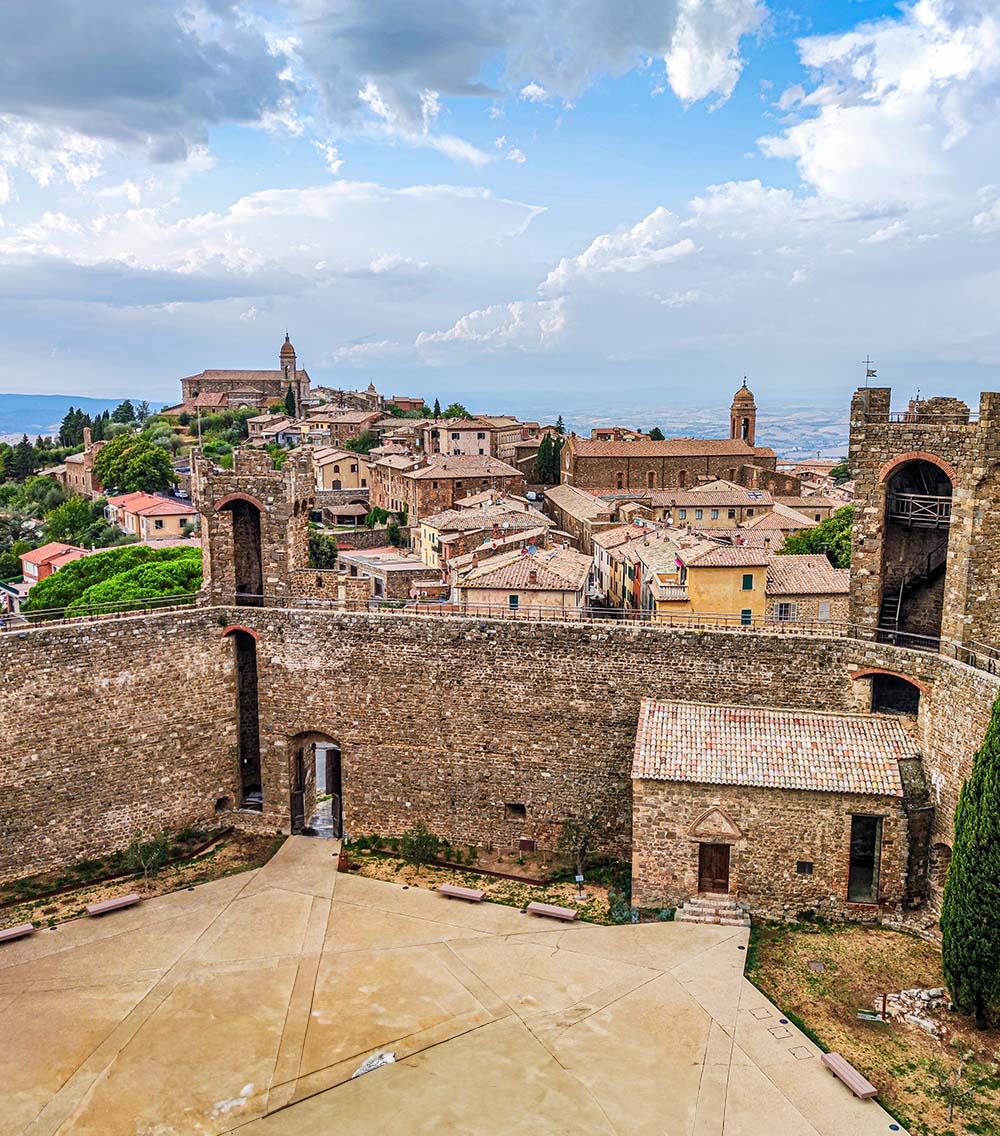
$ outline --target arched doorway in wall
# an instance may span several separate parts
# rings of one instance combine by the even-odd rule
[[[263,811],[263,786],[261,768],[256,635],[247,628],[229,627],[223,633],[223,637],[233,643],[236,672],[239,776],[238,783],[240,809]]]
[[[233,496],[220,503],[218,511],[229,511],[232,517],[234,572],[235,582],[235,604],[242,606],[263,606],[263,576],[261,534],[261,511],[257,504],[244,497]]]
[[[923,639],[937,640],[941,634],[947,554],[952,508],[953,483],[948,471],[931,454],[924,457],[914,457],[893,466],[885,474],[885,502],[881,601],[878,628],[899,638],[900,645],[923,646]]]
[[[940,901],[952,855],[952,848],[946,843],[940,842],[932,845],[930,849],[928,867],[928,879],[932,896],[936,896]]]
[[[290,763],[291,833],[339,839],[343,834],[342,755],[339,743],[326,733],[304,732],[289,739]]]
[[[921,697],[930,694],[929,688],[919,680],[904,674],[880,668],[865,668],[852,674],[851,678],[856,681],[861,680],[867,682],[870,687],[870,697],[867,708],[873,713],[897,714],[915,717],[919,713]]]

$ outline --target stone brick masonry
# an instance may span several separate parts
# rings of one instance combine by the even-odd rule
[[[640,697],[856,711],[869,708],[870,678],[851,679],[857,671],[882,668],[909,675],[926,685],[915,734],[940,800],[935,840],[950,843],[951,816],[960,782],[983,735],[998,680],[939,656],[845,639],[824,640],[780,634],[706,632],[373,614],[341,615],[324,611],[208,608],[0,634],[0,880],[124,846],[136,829],[154,830],[212,816],[238,799],[236,705],[232,641],[221,636],[228,625],[243,625],[257,635],[264,814],[227,814],[237,822],[289,829],[291,738],[308,732],[338,741],[343,751],[346,831],[399,833],[421,818],[453,842],[507,845],[523,836],[553,848],[563,818],[595,809],[610,820],[606,847],[625,857],[631,853],[630,768]],[[510,819],[509,803],[525,805],[524,819]]]

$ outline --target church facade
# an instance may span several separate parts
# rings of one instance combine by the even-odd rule
[[[262,408],[283,401],[291,388],[298,411],[310,401],[310,379],[307,370],[298,368],[296,352],[287,333],[280,349],[278,369],[246,370],[210,369],[181,379],[182,403],[170,410],[192,412],[199,409],[206,411],[251,407]]]

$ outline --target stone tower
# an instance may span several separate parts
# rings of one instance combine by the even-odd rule
[[[731,439],[744,441],[752,448],[755,444],[755,431],[757,410],[753,394],[748,388],[744,377],[743,384],[734,396],[731,408]]]
[[[890,388],[859,388],[852,401],[849,466],[856,482],[852,547],[851,622],[904,645],[934,647],[939,637],[963,645],[1000,643],[1000,412],[1000,393],[982,393],[978,415],[957,398],[912,399],[904,411],[890,412]]]
[[[191,483],[193,500],[201,515],[204,573],[203,593],[208,603],[248,606],[274,606],[292,595],[293,572],[308,568],[309,515],[315,501],[315,482],[310,449],[304,446],[302,454],[291,453],[278,471],[269,452],[242,448],[234,451],[234,470],[219,469],[205,455],[194,453]]]
[[[304,398],[309,395],[309,384],[304,372],[297,370],[297,357],[295,349],[290,340],[289,335],[286,330],[285,340],[281,347],[279,357],[279,368],[281,372],[284,392],[290,386],[294,394],[297,413],[301,413]]]

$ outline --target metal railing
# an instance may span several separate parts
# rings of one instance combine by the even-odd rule
[[[162,611],[189,607],[197,603],[198,593],[185,593],[127,601],[118,601],[95,605],[88,605],[73,609],[72,614],[66,615],[68,608],[50,608],[0,615],[0,632],[22,630],[30,626],[74,623],[97,619],[119,618],[145,611]]]
[[[887,413],[872,412],[865,417],[869,421],[881,421],[896,424],[912,424],[924,426],[933,426],[938,425],[947,426],[976,424],[980,421],[978,411],[971,410],[967,413],[944,414],[926,413],[918,409],[916,410],[894,411]]]
[[[890,495],[888,499],[888,516],[889,520],[920,527],[947,527],[951,521],[952,497],[944,496],[897,492]]]

